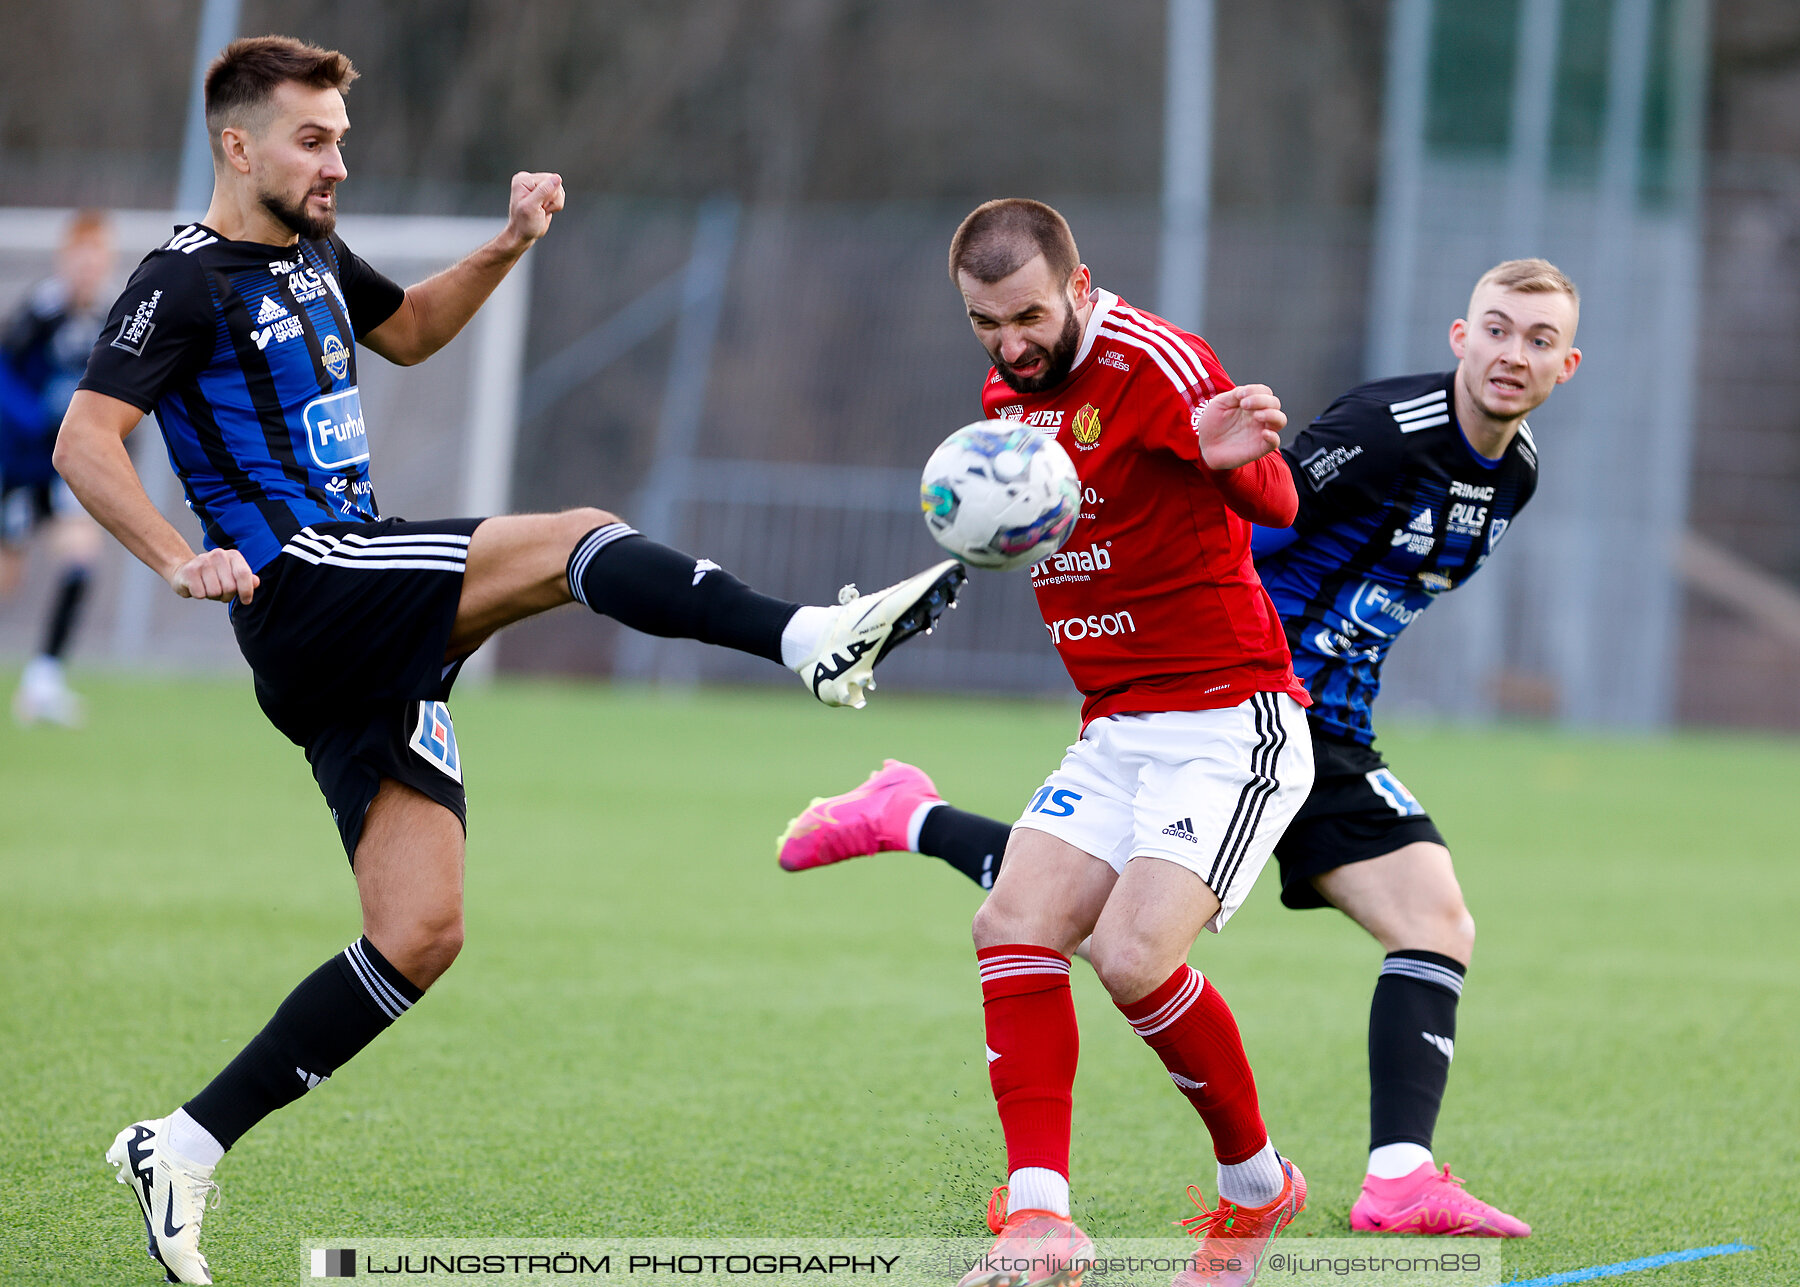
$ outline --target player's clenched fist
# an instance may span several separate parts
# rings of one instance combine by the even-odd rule
[[[1278,398],[1266,385],[1250,384],[1230,389],[1210,399],[1193,422],[1203,460],[1213,470],[1229,470],[1251,462],[1280,447],[1280,431],[1287,421]]]
[[[179,568],[170,578],[170,584],[179,597],[225,601],[235,597],[245,604],[249,604],[260,579],[252,572],[242,554],[234,549],[212,549],[198,555]]]
[[[565,197],[560,174],[520,172],[512,177],[508,230],[523,243],[528,245],[545,234],[555,213],[563,209]]]

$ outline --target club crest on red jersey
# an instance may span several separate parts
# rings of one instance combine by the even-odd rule
[[[1079,449],[1090,449],[1097,443],[1102,431],[1102,425],[1097,408],[1092,404],[1085,404],[1075,414],[1071,422],[1071,431]]]

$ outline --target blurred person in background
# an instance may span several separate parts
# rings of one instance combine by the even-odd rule
[[[57,429],[86,366],[87,357],[104,319],[103,289],[113,274],[115,258],[112,228],[104,212],[84,210],[73,215],[64,234],[53,275],[38,283],[0,328],[0,597],[11,597],[23,579],[29,544],[44,533],[57,563],[57,582],[38,652],[28,661],[12,703],[14,717],[21,725],[45,722],[72,727],[81,723],[81,700],[68,688],[63,665],[102,544],[101,528],[85,513],[51,464]]]

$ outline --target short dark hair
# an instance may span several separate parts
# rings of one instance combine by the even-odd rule
[[[221,154],[220,132],[226,125],[246,124],[246,118],[266,106],[280,84],[292,82],[346,92],[358,74],[347,55],[286,36],[270,35],[235,39],[209,65],[204,82],[205,118],[215,155]]]
[[[1042,202],[1019,198],[991,200],[977,207],[962,221],[951,241],[948,271],[953,282],[964,272],[987,285],[1003,280],[1042,254],[1056,282],[1066,282],[1081,262],[1071,230],[1059,212]]]

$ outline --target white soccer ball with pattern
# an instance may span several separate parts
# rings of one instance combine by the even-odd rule
[[[1028,566],[1056,553],[1079,519],[1081,489],[1073,462],[1054,438],[1014,420],[993,420],[973,423],[951,433],[928,459],[921,481],[921,504],[927,526],[934,540],[949,553],[973,567],[1002,571]]]

